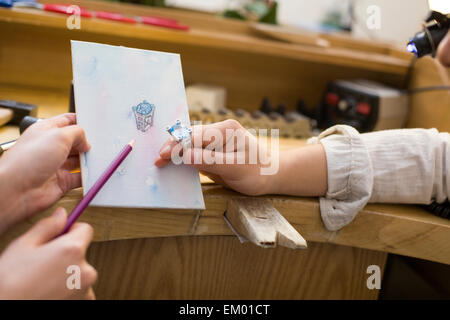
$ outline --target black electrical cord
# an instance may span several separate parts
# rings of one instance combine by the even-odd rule
[[[425,92],[436,91],[450,90],[450,86],[433,86],[417,88],[410,89],[406,89],[410,81],[414,66],[417,60],[417,56],[414,55],[409,64],[402,88],[404,88],[402,91],[406,94],[416,94]],[[448,219],[450,219],[450,204],[449,199],[443,203],[434,202],[428,205],[421,205],[424,209],[435,215]],[[354,4],[355,3],[351,2],[351,17],[353,22],[360,23],[357,18],[356,14],[354,10]],[[368,34],[370,38],[374,35]]]
[[[424,209],[433,214],[439,216],[443,218],[450,219],[450,204],[449,200],[444,201],[446,202],[440,203],[434,202],[428,205],[421,205]]]
[[[440,85],[436,86],[422,87],[417,88],[409,89],[404,90],[405,93],[410,94],[420,93],[424,92],[435,91],[446,91],[450,90],[450,86]]]
[[[450,86],[444,85],[431,86],[425,87],[421,87],[417,88],[407,89],[408,85],[410,82],[414,66],[417,60],[417,56],[413,56],[408,66],[407,72],[402,86],[403,90],[401,90],[403,93],[408,94],[413,94],[431,91],[441,91],[450,90]]]

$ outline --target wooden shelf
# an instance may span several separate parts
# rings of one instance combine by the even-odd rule
[[[0,84],[68,90],[72,77],[70,47],[70,40],[87,41],[177,53],[181,55],[185,84],[204,83],[225,87],[227,91],[227,106],[232,109],[238,108],[253,110],[259,107],[264,96],[276,104],[284,103],[288,109],[293,109],[301,98],[309,107],[318,104],[327,82],[338,79],[364,78],[400,88],[405,82],[410,56],[388,45],[356,40],[344,35],[322,35],[330,43],[330,47],[325,48],[287,43],[270,39],[255,32],[249,23],[207,14],[178,10],[102,1],[74,0],[70,2],[92,10],[100,10],[124,13],[130,16],[157,16],[177,19],[182,23],[191,26],[188,32],[145,25],[133,25],[105,20],[81,18],[81,30],[69,30],[66,26],[67,16],[32,9],[16,8],[10,9],[0,8],[0,41],[2,48],[0,59]]]
[[[91,18],[81,18],[81,30],[68,30],[66,26],[66,16],[60,14],[45,12],[33,9],[19,8],[8,9],[0,8],[0,22],[5,22],[40,27],[46,27],[66,32],[72,32],[75,36],[81,33],[90,33],[100,35],[116,36],[139,40],[158,41],[183,45],[193,45],[206,48],[214,48],[284,58],[342,66],[395,74],[405,74],[409,64],[409,60],[385,54],[366,52],[342,48],[324,48],[279,42],[257,37],[246,33],[230,33],[193,27],[187,32],[179,31],[144,25],[136,25]],[[211,23],[215,23],[214,19],[221,19],[217,17],[211,17]],[[83,3],[86,7],[90,7],[88,3]],[[105,2],[102,7],[109,7]]]

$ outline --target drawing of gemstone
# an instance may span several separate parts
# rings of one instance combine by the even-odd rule
[[[135,106],[132,107],[136,120],[136,125],[138,130],[145,132],[152,126],[153,122],[153,118],[155,107],[155,106],[156,105],[148,103],[145,99],[144,101]]]

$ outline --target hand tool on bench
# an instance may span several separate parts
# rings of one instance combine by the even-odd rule
[[[21,134],[30,126],[41,119],[31,116],[25,116],[21,121],[19,125],[20,134]],[[12,140],[2,143],[0,143],[0,156],[6,151],[12,147],[15,144],[16,140]]]
[[[37,106],[35,105],[9,100],[0,100],[0,127],[6,124],[10,124],[19,125],[24,117],[31,116],[35,117],[37,114]]]
[[[262,197],[237,197],[229,200],[227,206],[227,210],[224,216],[225,220],[232,230],[238,237],[241,242],[247,240],[262,248],[275,248],[277,245],[293,249],[305,249],[307,246],[306,240],[300,234],[280,213],[273,205],[270,200]]]

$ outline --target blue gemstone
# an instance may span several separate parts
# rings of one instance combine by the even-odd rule
[[[168,131],[169,131],[172,136],[178,141],[185,139],[190,137],[190,129],[183,126],[179,123],[177,121],[177,123],[171,126]]]
[[[144,101],[140,103],[135,107],[133,109],[138,113],[142,115],[147,115],[151,113],[154,108],[154,104],[149,104],[145,99]]]

